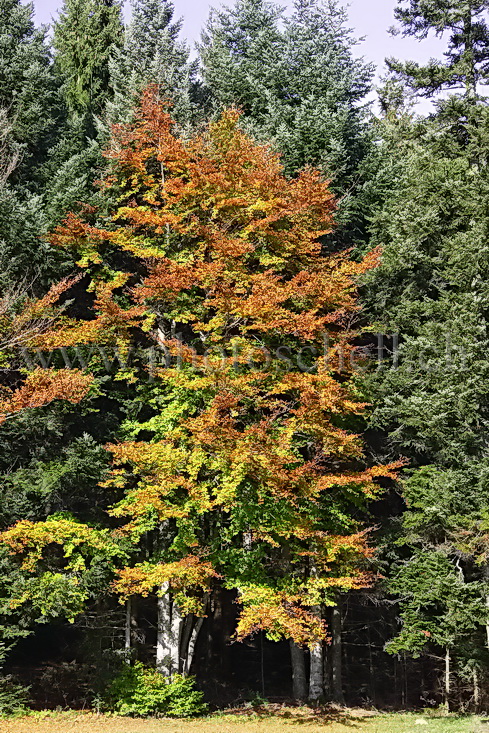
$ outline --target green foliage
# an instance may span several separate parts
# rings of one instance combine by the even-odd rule
[[[17,182],[33,190],[40,184],[38,167],[43,161],[47,151],[53,143],[61,112],[61,102],[57,83],[53,71],[50,50],[47,41],[45,28],[36,29],[33,22],[33,4],[24,5],[18,0],[0,0],[0,110],[7,112],[12,126],[11,139],[16,146],[19,157],[19,164],[14,177]]]
[[[385,455],[406,455],[410,464],[400,488],[407,507],[398,525],[398,537],[389,550],[397,555],[387,587],[398,597],[402,628],[388,648],[393,654],[404,650],[415,656],[449,650],[454,667],[471,671],[482,664],[487,587],[488,450],[486,437],[489,420],[487,382],[489,250],[487,246],[489,183],[486,151],[489,129],[488,109],[477,101],[467,67],[447,68],[439,72],[448,83],[439,85],[438,71],[418,68],[411,76],[406,67],[391,65],[411,88],[430,96],[445,88],[455,88],[456,75],[465,90],[464,98],[452,97],[440,104],[438,114],[427,120],[415,120],[404,111],[395,86],[394,103],[386,104],[386,117],[381,124],[383,140],[378,180],[384,187],[372,225],[372,244],[382,247],[382,265],[368,276],[365,294],[368,316],[381,334],[397,334],[385,344],[396,351],[369,380],[374,408],[370,425],[382,436]],[[423,38],[439,21],[438,29],[460,26],[462,9],[475,13],[482,3],[428,3],[410,3],[411,11],[397,14],[408,32]],[[462,45],[463,34],[457,32],[449,43],[449,62],[455,40]]]
[[[123,46],[115,48],[109,61],[111,82],[114,93],[114,98],[107,103],[107,116],[110,123],[129,120],[145,86],[151,83],[158,84],[161,94],[172,102],[172,117],[182,124],[188,123],[196,113],[195,105],[192,98],[192,91],[196,83],[197,62],[189,60],[189,50],[187,44],[178,39],[181,33],[182,19],[174,21],[174,6],[170,0],[131,0],[132,13],[131,20],[125,31],[125,38]]]
[[[108,709],[121,715],[142,717],[156,715],[168,717],[185,718],[203,714],[207,711],[207,707],[203,700],[203,693],[195,689],[193,678],[174,675],[171,680],[161,675],[158,671],[145,667],[141,662],[137,662],[132,666],[126,665],[112,683],[107,692],[107,705]]]
[[[464,469],[468,460],[485,457],[484,426],[489,415],[484,385],[488,376],[484,355],[487,349],[486,316],[489,299],[487,280],[489,261],[486,233],[487,226],[488,176],[487,165],[474,166],[472,159],[477,149],[468,150],[444,130],[444,124],[435,122],[411,130],[411,137],[399,143],[399,155],[404,157],[397,170],[397,184],[374,221],[373,242],[383,247],[382,265],[370,275],[366,297],[370,312],[383,333],[400,334],[398,363],[395,369],[382,369],[375,378],[377,404],[372,424],[389,432],[391,444],[420,464],[435,462]],[[487,113],[480,109],[477,134],[483,141],[488,131]]]
[[[387,650],[391,653],[396,654],[402,651],[408,651],[415,657],[424,652],[429,645],[435,645],[458,649],[464,641],[476,632],[485,623],[486,609],[482,582],[466,582],[460,567],[456,568],[442,552],[424,549],[415,552],[410,559],[394,567],[388,586],[389,590],[401,599],[401,612],[402,628],[398,636],[387,645]]]
[[[0,718],[9,717],[28,714],[28,689],[15,682],[14,678],[10,675],[4,676],[0,675]]]
[[[51,150],[45,166],[45,175],[47,182],[44,189],[44,199],[45,215],[50,230],[60,223],[69,211],[78,211],[82,202],[96,205],[100,203],[100,198],[93,184],[104,164],[100,142],[94,138],[94,132],[86,117],[72,116],[60,130],[58,142]],[[70,269],[74,266],[70,261]]]
[[[0,186],[0,292],[5,293],[17,289],[42,291],[61,267],[61,263],[67,258],[61,253],[53,250],[45,240],[47,224],[43,201],[40,196],[26,192],[23,197],[11,185]]]
[[[55,26],[53,55],[46,29],[34,26],[32,4],[0,0],[0,301],[27,291],[39,292],[74,269],[73,254],[47,244],[47,232],[84,203],[95,206],[89,222],[98,227],[121,191],[93,189],[94,179],[103,177],[109,123],[130,121],[144,85],[153,82],[172,103],[171,113],[185,133],[205,116],[217,117],[225,106],[240,106],[245,129],[280,152],[289,178],[305,165],[319,165],[341,198],[336,218],[340,224],[324,248],[380,246],[382,264],[364,279],[365,320],[382,333],[399,335],[399,353],[361,385],[373,402],[369,434],[372,452],[388,460],[404,456],[410,461],[399,486],[405,509],[393,522],[380,509],[387,569],[385,588],[398,603],[400,628],[386,648],[391,653],[435,658],[448,649],[458,679],[472,685],[476,669],[482,684],[489,664],[484,631],[489,572],[489,217],[489,112],[481,91],[489,81],[489,0],[398,0],[395,14],[400,34],[422,40],[434,34],[447,40],[445,57],[423,64],[387,60],[392,73],[380,93],[383,118],[372,123],[365,100],[371,89],[372,67],[356,55],[356,42],[347,26],[347,14],[336,0],[296,0],[290,15],[269,0],[242,0],[212,11],[201,42],[202,85],[170,0],[132,0],[132,17],[124,32],[120,0],[66,0]],[[0,550],[0,659],[36,625],[62,618],[72,621],[93,603],[109,602],[118,549],[107,555],[97,546],[86,556],[78,554],[70,534],[68,556],[48,535],[71,525],[79,535],[81,524],[102,537],[121,521],[106,511],[123,499],[122,484],[100,487],[108,466],[105,444],[121,440],[162,443],[183,423],[199,416],[212,390],[182,387],[182,374],[147,380],[138,362],[131,385],[105,372],[98,356],[90,363],[100,379],[100,395],[85,407],[54,405],[20,414],[3,425],[0,446],[0,530],[25,519],[46,530],[35,574],[2,546]],[[259,497],[254,481],[243,478],[232,510],[208,519],[194,504],[155,533],[156,512],[140,520],[145,542],[134,561],[139,571],[182,555],[201,544],[223,574],[223,586],[241,589],[241,602],[257,606],[264,617],[272,608],[267,580],[273,576],[277,595],[284,587],[286,574],[304,605],[303,564],[288,561],[297,540],[288,538],[283,558],[273,535],[253,535],[249,527],[298,528],[293,511],[281,500]],[[206,711],[191,679],[175,676],[171,682],[139,663],[125,667],[109,689],[109,709],[127,715],[188,716]],[[363,498],[350,490],[327,492],[304,516],[324,533],[355,533],[365,512]],[[25,693],[9,675],[0,678],[0,716],[24,711]],[[447,91],[455,94],[436,104],[436,113],[427,121],[413,116],[405,104],[412,93],[432,99]],[[314,580],[307,599],[320,603],[348,587],[348,557],[339,568],[345,575],[332,590]],[[191,334],[187,316],[180,323],[162,302],[143,342],[154,325]],[[134,257],[101,244],[106,269],[131,269]],[[216,457],[189,464],[202,492]],[[77,287],[74,317],[86,318],[92,295]],[[186,239],[171,229],[172,256],[184,265]],[[306,430],[294,436],[297,459],[307,456],[311,446]],[[337,419],[340,429],[363,430],[357,418]],[[297,349],[297,339],[290,334],[281,343]],[[135,243],[142,237],[143,225],[130,233]],[[166,224],[154,240],[164,243]],[[106,226],[111,231],[121,223],[117,217]],[[127,197],[128,210],[142,203]],[[140,260],[138,277],[148,264]]]
[[[121,6],[117,0],[66,0],[54,27],[54,46],[56,50],[56,64],[63,82],[64,95],[69,109],[73,114],[101,113],[110,94],[109,58],[114,48],[122,43],[123,33]]]
[[[296,0],[293,14],[286,18],[279,7],[264,0],[239,0],[233,8],[212,11],[200,46],[204,76],[214,106],[219,109],[235,103],[241,107],[253,130],[267,140],[273,140],[283,157],[287,173],[294,174],[306,164],[320,166],[340,184],[356,167],[364,152],[365,142],[362,138],[364,117],[361,103],[370,89],[372,68],[362,60],[352,57],[355,41],[346,26],[346,12],[336,3],[324,3],[319,0]]]
[[[426,66],[410,61],[404,63],[391,59],[387,60],[389,68],[419,94],[430,97],[439,91],[463,89],[468,101],[475,99],[479,86],[487,83],[488,77],[489,43],[489,27],[485,16],[489,7],[489,0],[398,0],[398,6],[395,11],[396,18],[400,23],[400,29],[394,32],[422,40],[427,38],[430,32],[434,32],[438,36],[448,36],[448,46],[442,62],[432,58]]]
[[[0,517],[11,522],[15,519],[32,519],[50,515],[55,512],[72,512],[79,516],[88,516],[93,518],[98,512],[103,516],[103,502],[98,485],[108,465],[108,454],[91,436],[85,434],[79,438],[75,438],[61,453],[55,460],[32,460],[29,466],[18,469],[7,476],[3,485],[0,507]]]

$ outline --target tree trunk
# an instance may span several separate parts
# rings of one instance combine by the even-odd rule
[[[476,667],[474,667],[473,672],[473,686],[474,708],[476,713],[478,713],[480,709],[480,687],[478,671]]]
[[[203,623],[204,619],[200,617],[195,617],[192,613],[185,618],[182,624],[182,630],[180,636],[180,659],[179,670],[183,676],[188,676],[191,667],[195,652],[196,645]]]
[[[340,704],[344,704],[344,700],[342,680],[342,622],[341,613],[342,609],[341,599],[338,595],[337,601],[337,605],[332,608],[332,620],[331,624],[332,640],[332,693],[334,702]]]
[[[485,626],[486,628],[486,645],[489,650],[489,593],[486,597],[486,605],[487,609],[486,622]],[[484,579],[487,584],[489,584],[489,565],[484,565]]]
[[[168,585],[166,582],[160,589],[160,594],[157,600],[157,634],[156,657],[156,665],[161,674],[170,678],[179,671],[180,663],[180,657],[179,652],[180,644],[181,616],[177,607],[172,601]]]
[[[293,695],[294,700],[302,702],[307,699],[307,683],[305,663],[305,656],[304,649],[298,645],[291,639],[290,644],[292,671]]]
[[[465,63],[465,95],[468,100],[475,101],[477,94],[477,85],[475,52],[474,43],[475,45],[474,30],[474,21],[472,15],[472,9],[468,7],[465,15],[463,32],[464,40],[464,48],[463,59]]]
[[[371,632],[370,623],[368,626],[368,641],[369,663],[370,689],[370,693],[372,702],[375,708],[376,704],[376,692],[375,669],[373,659],[372,651]]]
[[[182,673],[186,676],[186,675],[190,674],[191,666],[194,658],[197,641],[201,630],[203,625],[204,619],[201,617],[197,618],[191,634],[186,654],[185,661],[185,665]]]
[[[444,685],[445,707],[447,714],[450,709],[450,694],[451,690],[450,679],[450,661],[451,663],[450,655],[450,651],[447,646],[445,657],[445,670]]]
[[[318,703],[323,695],[323,647],[321,643],[319,643],[310,648],[310,669],[309,692],[308,698],[310,703]]]
[[[125,629],[125,648],[126,652],[130,652],[132,644],[131,643],[132,614],[132,601],[130,597],[126,601]]]

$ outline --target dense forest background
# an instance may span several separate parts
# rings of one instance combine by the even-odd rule
[[[489,116],[485,93],[489,78],[489,0],[398,0],[395,32],[422,40],[435,33],[447,43],[444,57],[424,65],[392,59],[372,106],[374,68],[358,56],[345,11],[336,0],[296,0],[290,14],[268,0],[244,0],[210,13],[195,58],[184,39],[171,0],[133,0],[127,26],[117,0],[66,0],[52,29],[34,27],[32,5],[0,0],[0,712],[28,702],[35,707],[105,707],[131,713],[173,709],[176,715],[197,712],[203,704],[224,705],[257,698],[307,700],[404,708],[441,705],[464,710],[488,709],[489,691]],[[433,113],[423,118],[415,110],[420,97],[433,101]]]

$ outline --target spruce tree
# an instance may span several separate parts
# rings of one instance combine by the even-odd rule
[[[45,193],[47,221],[50,228],[56,225],[67,211],[77,209],[79,202],[91,200],[93,193],[92,183],[98,176],[103,165],[102,149],[105,135],[102,119],[109,99],[114,96],[109,67],[111,55],[117,52],[123,41],[123,29],[121,3],[117,0],[66,0],[54,27],[55,65],[62,84],[67,113],[59,129],[58,138],[51,150],[45,169],[45,176],[48,182]]]
[[[346,187],[366,152],[365,120],[363,103],[371,85],[372,68],[361,59],[354,58],[353,52],[356,42],[347,26],[347,13],[336,1],[325,4],[317,0],[296,0],[293,15],[285,20],[286,60],[284,70],[286,74],[286,104],[277,100],[274,106],[276,117],[274,125],[277,142],[291,172],[305,165],[318,165],[332,178],[339,189]]]
[[[483,4],[451,2],[411,3],[410,9],[396,14],[413,35],[425,37],[429,30],[453,28],[445,66],[433,62],[427,67],[390,63],[409,87],[429,98],[445,88],[458,92],[439,104],[437,113],[427,120],[416,120],[399,110],[390,109],[384,121],[384,166],[378,180],[392,182],[373,220],[372,244],[382,247],[382,265],[369,278],[366,296],[369,318],[376,321],[379,332],[392,335],[385,343],[394,354],[371,379],[374,408],[371,427],[385,438],[386,455],[403,455],[410,461],[400,488],[406,505],[395,544],[388,551],[397,556],[388,585],[400,600],[402,627],[390,650],[443,655],[443,671],[446,680],[445,701],[449,705],[451,673],[472,668],[477,680],[487,664],[486,645],[487,539],[489,454],[488,450],[489,416],[487,353],[489,346],[489,250],[487,244],[489,192],[488,142],[489,115],[475,88],[484,77],[477,33],[455,64],[455,51],[469,42],[456,32],[464,9],[475,19]],[[476,65],[468,66],[467,58],[478,59]]]
[[[217,110],[236,104],[241,108],[248,119],[256,124],[258,129],[270,123],[271,105],[274,100],[286,97],[282,81],[285,61],[285,39],[278,26],[283,19],[283,9],[266,0],[237,0],[235,6],[212,10],[203,34],[200,49],[205,84],[211,96],[212,106]]]
[[[84,114],[90,113],[99,114],[103,109],[110,94],[109,58],[113,49],[122,43],[123,31],[121,5],[118,0],[65,0],[59,17],[54,26],[54,44],[56,51],[56,63],[63,82],[66,102],[71,113]]]
[[[47,227],[50,231],[63,219],[67,212],[80,210],[80,202],[89,202],[96,206],[98,198],[93,183],[99,176],[104,166],[101,136],[95,131],[89,116],[76,116],[66,120],[60,131],[58,141],[51,149],[45,168],[46,185],[44,189],[44,205]]]
[[[46,39],[46,28],[36,29],[33,20],[33,4],[24,5],[18,0],[0,0],[0,109],[5,117],[1,122],[5,132],[8,128],[8,145],[16,149],[17,164],[13,176],[16,183],[33,188],[39,185],[39,166],[43,161],[47,150],[54,139],[61,106],[49,48]]]
[[[391,70],[399,75],[410,87],[422,96],[430,97],[439,91],[463,89],[467,98],[475,98],[481,85],[486,84],[489,78],[489,27],[486,19],[489,8],[489,0],[398,0],[395,16],[401,27],[393,30],[395,34],[400,32],[405,36],[412,36],[420,40],[426,39],[431,31],[440,37],[448,36],[448,43],[444,61],[432,60],[425,65],[410,61],[404,63],[391,59],[387,60]]]
[[[123,46],[115,48],[109,63],[110,68],[111,84],[114,91],[114,98],[108,102],[108,118],[111,123],[130,119],[134,107],[139,101],[144,87],[151,83],[159,85],[161,94],[172,102],[174,117],[181,122],[187,122],[194,112],[191,95],[192,89],[196,83],[195,79],[197,62],[189,62],[189,50],[185,42],[179,40],[182,24],[182,19],[174,21],[174,7],[171,0],[131,0],[132,15],[131,20],[125,31],[125,40]]]

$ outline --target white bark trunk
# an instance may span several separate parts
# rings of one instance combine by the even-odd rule
[[[131,649],[131,636],[132,614],[132,605],[131,598],[128,598],[126,602],[125,630],[125,648],[128,653]]]
[[[197,619],[191,634],[185,659],[183,670],[183,673],[186,677],[190,672],[191,667],[195,653],[196,646],[199,635],[203,625],[204,619],[202,618],[197,618]]]
[[[450,661],[451,663],[450,655],[450,651],[447,646],[445,657],[445,707],[448,714],[450,707],[450,693],[451,689],[450,680]]]
[[[310,673],[308,698],[311,703],[316,703],[323,697],[324,689],[324,672],[323,647],[323,643],[318,643],[310,648]],[[322,614],[320,606],[315,606],[312,610],[316,617],[320,619]]]
[[[171,677],[179,671],[179,658],[181,615],[177,607],[172,601],[169,589],[168,584],[163,584],[160,589],[160,593],[157,600],[157,633],[156,656],[156,666],[160,673],[165,676]]]
[[[308,698],[311,703],[316,703],[323,697],[323,649],[322,644],[315,644],[310,651],[310,669],[309,692]]]

